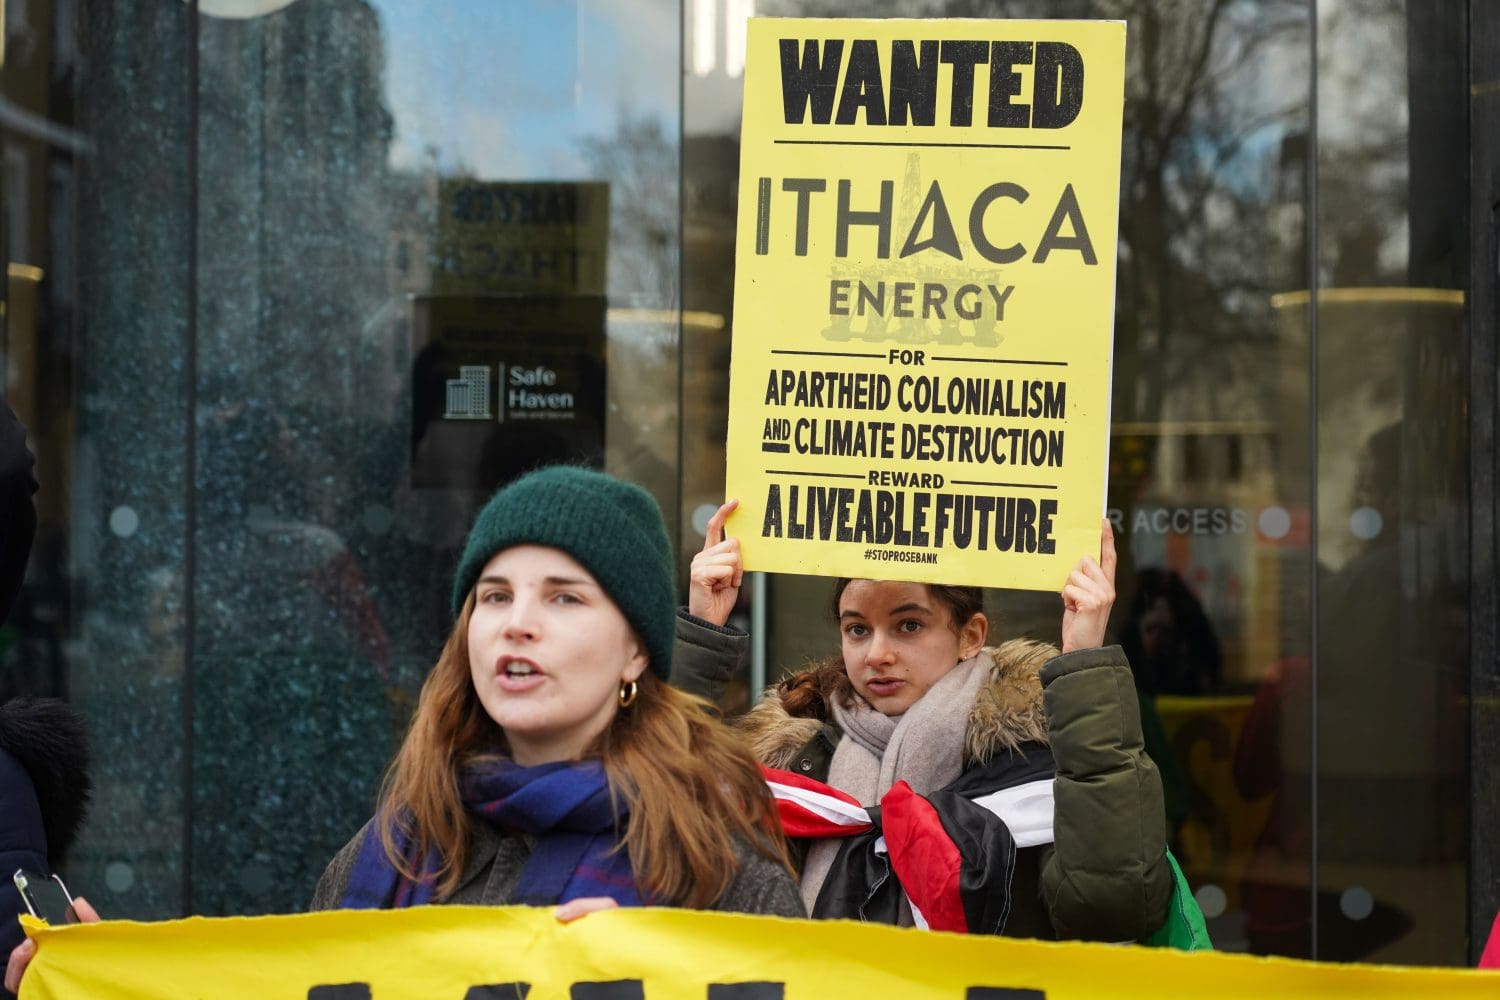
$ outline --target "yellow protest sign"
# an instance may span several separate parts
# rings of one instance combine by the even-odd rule
[[[818,1000],[845,997],[915,1000],[1136,1000],[1197,997],[1230,998],[1359,996],[1363,1000],[1496,996],[1500,972],[1334,965],[1138,947],[1054,943],[959,935],[842,921],[815,922],[655,908],[609,911],[560,925],[546,908],[423,907],[398,911],[336,911],[296,916],[178,920],[151,924],[117,921],[52,929],[22,918],[41,946],[23,981],[21,1000],[88,997],[213,997],[225,1000],[351,1000],[524,998],[530,1000]]]
[[[1057,590],[1081,555],[1098,553],[1106,470],[1125,43],[1123,22],[960,20],[752,19],[747,40],[726,492],[742,502],[731,523],[750,569]]]

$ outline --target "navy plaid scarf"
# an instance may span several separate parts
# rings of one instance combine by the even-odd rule
[[[551,905],[582,897],[608,896],[624,906],[642,905],[627,852],[618,840],[626,815],[615,813],[604,768],[598,761],[560,762],[525,768],[506,758],[490,758],[465,768],[459,779],[464,806],[473,815],[507,832],[533,834],[537,842],[508,901],[514,904]],[[387,858],[381,843],[378,818],[369,825],[340,905],[349,909],[398,908],[431,903],[439,857],[432,851],[417,869],[423,877],[415,882],[401,876]],[[398,826],[394,831],[396,844],[409,861],[413,859],[410,839]]]

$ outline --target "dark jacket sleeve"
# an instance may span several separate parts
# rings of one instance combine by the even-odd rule
[[[317,884],[308,911],[316,911],[339,908],[348,885],[350,876],[372,819],[366,823],[332,858]]]
[[[691,614],[684,608],[679,608],[676,620],[676,633],[670,683],[680,690],[716,703],[720,700],[733,677],[743,663],[748,650],[749,640],[748,634],[738,629],[718,626]]]
[[[736,839],[735,852],[740,865],[739,871],[724,894],[711,908],[715,910],[753,914],[800,918],[807,917],[795,877],[779,864],[755,852],[748,843]]]
[[[10,877],[17,869],[24,868],[46,874],[49,870],[46,855],[47,846],[40,807],[29,774],[16,757],[0,748],[0,957],[6,956],[24,937],[17,918],[25,909]],[[9,993],[0,986],[0,997],[11,997]]]
[[[1157,771],[1144,750],[1138,700],[1132,674],[1120,646],[1062,654],[1049,662],[1041,673],[1053,752],[1056,762],[1054,849],[1041,870],[1042,896],[1058,937],[1111,941],[1139,940],[1157,930],[1165,920],[1173,882],[1166,854],[1166,832],[1162,785]]]

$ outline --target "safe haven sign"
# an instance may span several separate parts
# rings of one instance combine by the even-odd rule
[[[1097,555],[1106,473],[1125,41],[1124,23],[1064,21],[753,19],[748,30],[739,206],[727,493],[742,502],[731,523],[750,569],[1057,590],[1083,554]]]

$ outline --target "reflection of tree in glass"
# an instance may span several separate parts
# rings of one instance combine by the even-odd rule
[[[679,323],[649,318],[657,311],[681,307],[679,266],[681,147],[676,135],[657,117],[622,110],[614,134],[584,137],[581,152],[595,179],[609,182],[610,220],[607,289],[610,309],[644,310],[634,321],[608,323],[608,466],[662,496],[675,491],[676,438],[675,389],[663,383],[678,345]],[[656,386],[658,391],[641,391],[646,386]]]
[[[660,306],[661,289],[677,287],[679,186],[679,144],[659,118],[622,111],[614,135],[584,137],[581,151],[595,178],[610,183],[610,249],[608,267],[608,295],[612,304],[648,308]]]

